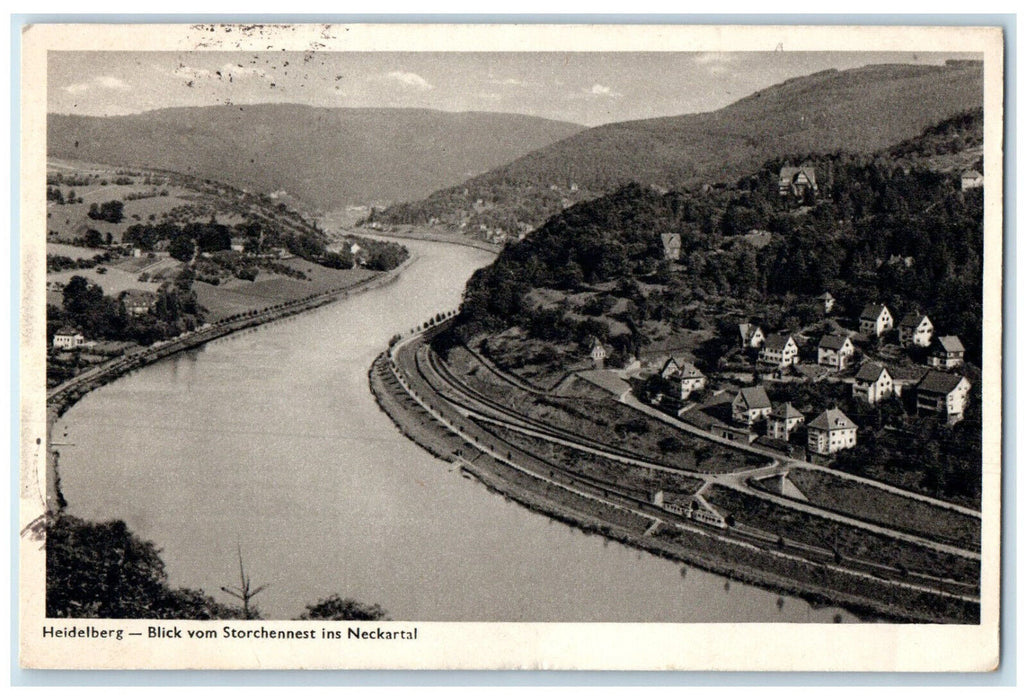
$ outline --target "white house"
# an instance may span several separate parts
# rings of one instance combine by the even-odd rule
[[[818,345],[818,365],[826,366],[839,370],[844,370],[850,362],[856,349],[848,336],[829,334],[822,337]]]
[[[773,409],[767,422],[767,436],[769,437],[787,441],[791,433],[796,427],[804,422],[804,416],[789,402],[784,404],[780,404]]]
[[[948,423],[956,423],[964,417],[965,408],[971,385],[968,379],[960,375],[930,370],[916,386],[916,406],[918,414],[924,412],[935,413],[945,416]]]
[[[854,397],[862,398],[872,405],[885,398],[895,393],[892,377],[884,365],[874,362],[867,362],[862,365],[855,378],[852,389]]]
[[[771,412],[772,406],[763,385],[753,386],[740,389],[732,403],[732,418],[737,422],[749,425],[768,416]]]
[[[684,401],[695,391],[702,390],[706,385],[706,377],[695,365],[689,362],[686,362],[681,365],[679,373],[680,379],[680,399]]]
[[[791,335],[772,334],[766,338],[759,355],[759,362],[783,368],[798,363],[798,346]]]
[[[825,314],[831,313],[834,307],[836,300],[830,292],[825,292],[816,298],[822,305]]]
[[[742,348],[758,348],[762,346],[765,340],[765,335],[760,327],[756,325],[745,323],[747,324],[739,324],[738,329]]]
[[[597,338],[593,338],[592,346],[590,350],[590,356],[594,367],[601,370],[604,366],[605,359],[607,358],[608,354],[605,348]]]
[[[958,336],[937,336],[931,344],[931,352],[927,362],[933,367],[947,369],[959,366],[963,363],[965,350]]]
[[[860,316],[860,332],[869,336],[879,337],[886,331],[891,329],[895,323],[892,314],[886,306],[881,304],[868,304],[864,308]]]
[[[970,189],[983,187],[984,183],[984,176],[979,172],[975,170],[966,170],[961,175],[961,189],[964,191]]]
[[[56,332],[53,339],[53,346],[57,348],[73,349],[81,346],[85,343],[85,339],[83,335],[77,331],[68,327],[64,327]]]
[[[918,312],[912,312],[905,315],[898,325],[900,345],[905,346],[914,345],[926,348],[930,345],[934,330],[933,324],[926,315]]]
[[[830,455],[842,450],[856,446],[857,430],[856,424],[837,408],[826,410],[809,423],[807,428],[808,436],[807,446],[810,452],[821,455]]]

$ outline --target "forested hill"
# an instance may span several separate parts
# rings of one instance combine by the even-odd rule
[[[217,180],[264,193],[283,190],[306,203],[327,210],[355,204],[409,200],[462,181],[582,130],[580,125],[515,114],[487,113],[452,113],[421,109],[330,109],[291,104],[264,104],[160,109],[140,114],[104,118],[48,114],[48,155],[52,157],[174,171]]]
[[[925,165],[933,150],[930,131],[918,142],[926,151],[917,163],[884,150],[876,155],[835,154],[802,159],[821,174],[822,189],[815,201],[784,199],[778,194],[778,173],[785,160],[774,160],[728,187],[689,193],[657,191],[634,183],[604,197],[568,208],[521,241],[508,246],[492,265],[477,272],[466,287],[461,318],[472,330],[534,327],[530,291],[546,287],[569,299],[578,290],[607,297],[607,306],[625,309],[616,319],[632,331],[630,352],[645,347],[647,327],[664,322],[696,328],[715,326],[724,317],[709,310],[722,301],[751,318],[760,318],[771,328],[800,327],[801,319],[789,317],[817,295],[829,290],[839,301],[839,313],[853,315],[871,300],[886,303],[897,319],[914,310],[926,312],[937,327],[964,340],[970,362],[980,362],[982,315],[983,189],[961,190],[959,171],[943,172]],[[571,305],[548,311],[550,328],[564,328],[572,339],[581,315],[590,312]],[[682,243],[680,263],[664,262],[660,232],[680,232]],[[980,122],[971,116],[948,134],[972,142]],[[588,335],[605,335],[591,321]]]
[[[458,186],[435,193],[425,200],[394,206],[377,215],[378,220],[393,223],[424,223],[433,219],[468,231],[501,230],[511,235],[538,225],[566,205],[597,196],[633,180],[667,189],[684,189],[735,179],[758,168],[765,160],[786,153],[834,152],[871,153],[918,135],[924,128],[983,104],[982,66],[976,62],[954,62],[946,66],[875,65],[844,71],[831,70],[793,79],[761,91],[715,112],[604,125],[576,134]]]

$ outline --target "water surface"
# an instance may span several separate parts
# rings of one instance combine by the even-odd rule
[[[301,315],[237,334],[144,368],[88,395],[56,424],[74,446],[61,447],[62,486],[72,514],[94,520],[117,518],[160,547],[173,585],[201,588],[227,603],[220,586],[238,586],[237,545],[254,584],[271,586],[256,599],[266,618],[294,618],[308,604],[335,593],[383,605],[394,619],[508,621],[832,621],[839,609],[814,610],[802,600],[780,596],[668,561],[535,514],[467,479],[402,436],[376,404],[368,388],[367,370],[392,335],[456,305],[468,276],[492,257],[483,251],[453,245],[403,241],[419,258],[396,283]]]

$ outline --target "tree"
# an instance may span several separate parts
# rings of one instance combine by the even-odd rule
[[[171,256],[183,262],[189,262],[193,257],[195,249],[192,239],[184,235],[179,235],[171,240],[168,249]]]
[[[46,617],[188,619],[234,619],[240,616],[238,609],[220,604],[200,591],[168,588],[164,563],[154,545],[135,536],[122,521],[91,523],[61,513],[46,524]]]
[[[302,620],[359,620],[363,621],[388,620],[387,613],[379,604],[367,605],[350,598],[342,599],[337,593],[331,596],[320,600],[315,604],[306,606],[306,611],[298,618]]]

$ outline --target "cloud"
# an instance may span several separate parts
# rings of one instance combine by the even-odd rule
[[[523,86],[527,83],[524,81],[518,78],[511,77],[503,79],[491,78],[487,81],[491,84],[498,85]]]
[[[624,97],[623,93],[618,92],[611,87],[597,83],[588,88],[583,88],[579,91],[566,95],[567,99],[590,99],[617,98]]]
[[[433,89],[433,86],[425,79],[416,73],[399,71],[391,71],[386,76],[387,79],[394,80],[408,87],[424,91]]]
[[[61,89],[71,94],[78,94],[97,89],[124,91],[131,90],[131,85],[121,79],[111,76],[97,76],[85,82],[68,85]]]
[[[608,97],[619,97],[623,96],[622,93],[616,92],[610,87],[595,83],[589,91],[592,95]]]
[[[725,73],[729,71],[730,66],[738,62],[739,57],[734,54],[711,52],[703,52],[695,55],[692,60],[695,65],[706,68],[710,73],[717,74]]]

